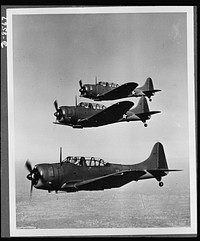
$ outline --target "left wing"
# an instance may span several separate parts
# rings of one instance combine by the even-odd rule
[[[96,178],[83,181],[80,182],[75,184],[74,187],[79,190],[101,190],[115,187],[119,187],[126,184],[127,183],[133,181],[137,181],[139,178],[147,172],[140,170],[125,170],[123,171],[122,171],[114,173]]]
[[[104,125],[116,122],[121,118],[122,118],[123,114],[125,114],[134,104],[133,102],[127,101],[121,101],[123,102],[119,102],[111,106],[92,116],[88,118],[78,120],[78,124],[86,127],[89,126],[97,126]]]
[[[133,82],[128,82],[130,83],[126,83],[106,93],[102,95],[99,95],[98,98],[100,100],[112,100],[128,97],[128,96],[138,85],[137,83]]]

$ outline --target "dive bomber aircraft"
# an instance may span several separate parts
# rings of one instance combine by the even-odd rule
[[[139,97],[144,96],[148,97],[151,102],[151,97],[154,96],[155,92],[162,91],[154,88],[152,79],[150,77],[148,78],[147,78],[144,85],[140,87],[136,87],[139,85],[137,83],[133,82],[129,82],[122,85],[119,85],[115,83],[100,81],[97,84],[97,80],[96,78],[95,84],[82,84],[82,80],[79,81],[80,87],[79,91],[81,92],[80,97],[83,97],[91,99],[97,101],[114,100],[122,98],[131,97]]]
[[[146,120],[149,120],[153,114],[161,113],[158,111],[150,111],[148,105],[146,98],[143,95],[140,99],[136,107],[131,109],[130,109],[135,103],[128,101],[124,101],[116,103],[106,108],[104,105],[95,103],[80,102],[78,105],[72,106],[60,106],[59,108],[56,100],[54,104],[56,111],[54,115],[56,118],[57,122],[52,122],[55,124],[67,125],[75,128],[96,127],[120,122],[139,121],[143,121],[145,128],[147,125]]]
[[[98,158],[92,157],[68,156],[62,160],[62,150],[60,147],[60,162],[56,163],[50,163],[36,164],[33,169],[28,159],[25,164],[26,167],[30,173],[26,176],[31,182],[31,187],[30,194],[32,194],[33,187],[39,189],[48,190],[48,192],[54,191],[75,192],[83,190],[87,190],[91,191],[108,189],[120,187],[132,181],[136,181],[144,179],[155,178],[159,182],[159,186],[163,187],[162,177],[167,175],[170,171],[179,171],[181,170],[168,169],[166,158],[163,146],[159,141],[154,145],[149,157],[144,161],[137,164],[130,165],[126,165],[110,163]]]

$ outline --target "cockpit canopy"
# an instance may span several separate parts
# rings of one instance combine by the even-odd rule
[[[106,86],[115,88],[119,86],[119,84],[108,82],[99,81],[101,82],[97,83],[102,86]]]
[[[85,157],[81,156],[83,157],[77,156],[69,156],[67,157],[61,162],[66,163],[70,163],[74,164],[78,166],[104,166],[109,164],[102,159],[95,157]]]
[[[83,107],[87,109],[98,109],[102,110],[106,108],[107,107],[101,104],[93,103],[81,102],[77,105]]]

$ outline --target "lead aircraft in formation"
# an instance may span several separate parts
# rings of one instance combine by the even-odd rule
[[[84,190],[93,191],[115,188],[120,187],[132,181],[137,181],[145,179],[154,178],[159,182],[159,187],[163,186],[162,178],[172,171],[179,171],[181,170],[168,169],[166,158],[163,146],[160,142],[154,143],[154,145],[150,155],[146,160],[137,164],[129,165],[117,164],[106,162],[102,159],[94,157],[74,156],[68,156],[62,160],[62,150],[60,147],[60,162],[56,163],[44,163],[35,165],[33,169],[31,164],[27,159],[25,165],[29,172],[27,177],[31,182],[31,194],[33,188],[51,191],[75,192]]]

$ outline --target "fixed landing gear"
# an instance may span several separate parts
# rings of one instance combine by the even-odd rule
[[[144,123],[144,127],[147,127],[148,126],[147,123]]]
[[[160,181],[159,184],[160,188],[161,187],[165,184],[164,183]]]

